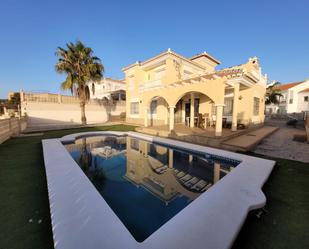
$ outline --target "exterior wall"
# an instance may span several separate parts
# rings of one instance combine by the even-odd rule
[[[90,94],[90,98],[93,99],[102,99],[105,97],[110,98],[110,94],[115,91],[121,90],[125,90],[126,86],[126,84],[125,83],[120,81],[107,78],[105,78],[99,83],[93,83],[95,88],[95,92],[93,95],[92,87],[92,83],[89,84]]]
[[[214,71],[215,65],[207,65],[203,58],[196,60],[190,64],[187,60],[176,57],[173,53],[168,53],[161,58],[153,58],[144,63],[137,63],[124,69],[126,86],[127,102],[126,106],[127,122],[140,124],[144,124],[145,114],[150,107],[151,100],[158,97],[161,97],[166,100],[167,104],[164,111],[159,109],[154,122],[167,124],[169,119],[167,107],[175,107],[178,101],[189,93],[194,92],[211,100],[207,101],[200,96],[200,113],[211,113],[211,109],[212,105],[223,105],[228,78],[223,75],[191,84],[184,84],[174,87],[172,84],[178,82]],[[252,85],[241,88],[240,94],[242,98],[239,102],[238,115],[238,119],[247,124],[264,122],[264,108],[265,110],[264,98],[266,90],[266,79],[261,73],[257,58],[253,58],[241,66],[245,73],[250,72],[254,74],[251,78],[257,78],[259,82]],[[253,109],[254,97],[260,98],[258,115],[253,115]],[[131,114],[131,102],[139,103],[139,114]],[[153,125],[149,121],[148,125]]]
[[[307,92],[302,92],[298,93],[298,100],[296,112],[309,111],[309,101],[305,101],[305,97],[308,97],[309,99],[309,91]]]
[[[28,116],[28,127],[48,127],[68,125],[81,124],[81,112],[78,99],[74,97],[57,95],[58,94],[30,94],[24,93],[21,105],[22,114]],[[94,100],[88,103],[85,108],[87,121],[88,124],[103,123],[108,121],[109,115],[120,115],[120,113],[125,112],[125,102],[121,101],[115,103],[103,101],[94,101]]]
[[[12,118],[4,119],[0,120],[0,144],[2,143],[14,135],[18,135],[21,132],[26,129],[27,125],[27,119],[24,117],[20,118],[22,119],[16,118]]]
[[[239,95],[240,93],[241,98],[238,103],[238,117],[237,117],[240,122],[243,123],[247,125],[251,123],[256,124],[265,122],[264,121],[265,97],[265,95],[266,89],[262,86],[257,84],[249,88],[240,91]],[[259,106],[259,113],[258,115],[254,115],[253,108],[254,110],[254,97],[258,97],[260,101]]]
[[[289,90],[283,91],[280,93],[284,96],[280,98],[280,102],[278,106],[279,110],[278,112],[282,114],[291,113],[298,113],[304,111],[308,111],[309,109],[308,103],[304,101],[304,96],[309,96],[309,92],[301,92],[304,90],[308,88],[309,88],[309,80],[308,80],[304,82],[288,89]],[[293,98],[293,102],[291,104],[290,99]]]
[[[306,120],[305,124],[307,136],[307,140],[309,143],[309,116],[308,114]]]

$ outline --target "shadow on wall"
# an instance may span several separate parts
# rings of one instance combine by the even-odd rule
[[[41,127],[49,127],[68,126],[76,126],[81,125],[81,122],[67,121],[56,120],[52,119],[40,118],[28,116],[28,122],[27,126],[28,128]],[[95,121],[95,122],[88,121],[87,124],[92,124],[105,123],[103,122]],[[107,122],[107,121],[108,120],[104,121]]]

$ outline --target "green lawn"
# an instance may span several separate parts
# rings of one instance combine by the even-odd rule
[[[64,135],[82,131],[111,130],[125,131],[135,129],[131,126],[118,125],[110,126],[45,132],[43,136],[10,139],[0,146],[0,249],[18,248],[23,249],[46,249],[53,248],[52,233],[50,223],[48,198],[41,143],[41,139],[60,137]],[[265,249],[276,248],[309,248],[309,240],[307,235],[309,222],[309,165],[291,161],[278,159],[277,164],[269,180],[264,187],[264,191],[267,197],[266,213],[259,218],[255,216],[256,211],[251,213],[237,239],[234,248],[256,249],[261,248]]]

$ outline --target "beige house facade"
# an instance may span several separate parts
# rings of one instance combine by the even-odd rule
[[[254,57],[249,59],[246,63],[233,67],[217,70],[216,68],[221,62],[206,52],[187,58],[168,49],[167,51],[162,53],[143,62],[137,62],[122,69],[125,75],[127,103],[126,104],[127,122],[142,125],[146,127],[151,126],[159,126],[166,125],[171,132],[178,123],[185,125],[191,128],[197,126],[206,128],[208,126],[214,127],[215,136],[222,136],[222,126],[223,122],[231,124],[231,130],[236,131],[240,124],[245,125],[264,123],[264,97],[266,88],[267,76],[262,74],[258,58]]]

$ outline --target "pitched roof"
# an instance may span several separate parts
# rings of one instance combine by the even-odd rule
[[[200,57],[204,57],[202,56],[206,57],[217,64],[221,64],[221,62],[206,52],[202,52],[204,53],[198,54],[196,55],[191,57],[191,58],[188,59],[193,60],[194,60]]]
[[[138,61],[135,63],[129,65],[123,68],[122,67],[122,71],[124,71],[138,64],[139,65],[145,65],[147,63],[157,59],[168,54],[170,54],[177,57],[194,65],[202,69],[205,69],[205,67],[196,62],[193,61],[175,52],[170,49],[167,50],[167,51],[160,53],[160,54],[150,58],[142,62]]]
[[[282,91],[288,90],[289,89],[304,82],[305,81],[300,81],[302,82],[298,82],[283,84],[278,86],[277,88]]]
[[[301,91],[299,92],[309,92],[309,88],[307,88]]]

